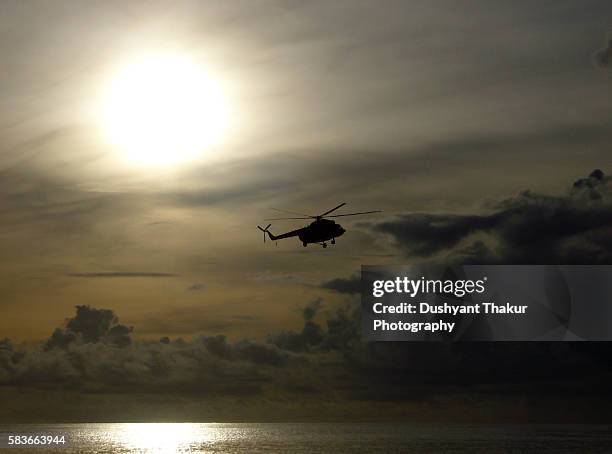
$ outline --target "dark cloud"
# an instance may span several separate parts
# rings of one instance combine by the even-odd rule
[[[411,400],[432,397],[443,391],[446,386],[455,386],[470,383],[474,392],[481,386],[495,386],[511,393],[514,386],[526,386],[534,390],[544,390],[553,383],[572,381],[579,377],[602,377],[609,373],[609,347],[600,343],[581,344],[548,342],[532,343],[436,343],[432,342],[416,343],[394,342],[363,343],[361,339],[361,318],[358,305],[350,304],[335,311],[321,326],[312,321],[311,312],[305,312],[304,326],[301,331],[290,331],[268,337],[269,341],[284,350],[303,353],[310,357],[324,358],[331,353],[341,355],[342,360],[336,363],[334,373],[346,379],[329,382],[328,386],[344,393],[348,399],[389,400]],[[434,386],[425,392],[423,386]]]
[[[305,359],[297,360],[296,356],[269,343],[259,343],[247,340],[229,342],[224,335],[199,337],[191,341],[178,340],[172,341],[166,335],[157,342],[142,342],[132,343],[130,336],[133,329],[119,323],[118,317],[110,310],[78,305],[76,315],[66,320],[65,325],[55,330],[49,340],[40,348],[15,351],[9,339],[0,340],[0,384],[5,385],[64,387],[85,390],[104,390],[117,391],[166,389],[173,392],[186,391],[202,393],[213,392],[237,395],[259,393],[262,385],[282,382],[284,375],[268,369],[285,368],[294,362],[304,364]]]
[[[280,333],[268,336],[268,342],[273,344],[282,349],[294,352],[304,352],[318,346],[322,342],[323,336],[323,332],[321,326],[314,321],[314,319],[322,303],[322,299],[316,299],[304,308],[302,313],[304,321],[304,326],[300,332],[290,331],[284,331]]]
[[[359,275],[354,275],[348,278],[336,278],[325,282],[321,284],[322,288],[336,291],[340,293],[348,294],[350,295],[359,294],[361,290],[361,281]]]
[[[0,339],[0,350],[6,350],[11,351],[12,349],[12,345],[11,341],[7,338],[3,338],[5,339]]]
[[[595,61],[599,67],[609,69],[612,64],[612,40],[609,40],[605,47],[597,51],[594,55]]]
[[[67,273],[67,276],[73,277],[84,278],[158,278],[175,277],[179,276],[178,274],[158,272],[87,272],[83,273]]]
[[[368,225],[374,232],[388,234],[409,257],[430,258],[444,255],[444,259],[472,263],[559,264],[612,264],[612,232],[609,227],[612,222],[612,178],[604,175],[601,170],[596,170],[587,177],[577,180],[565,196],[550,196],[528,191],[495,204],[491,210],[484,214],[443,214],[421,213],[399,215],[396,219]]]
[[[308,321],[312,321],[316,315],[323,301],[319,298],[313,301],[304,308],[302,312],[304,320]]]
[[[351,305],[339,309],[329,318],[324,322],[328,325],[324,328],[314,320],[323,301],[318,298],[305,307],[303,311],[304,324],[301,331],[286,331],[268,336],[268,342],[272,343],[282,349],[295,352],[324,352],[333,351],[340,352],[348,358],[353,358],[357,352],[363,348],[360,338],[360,323],[359,312]]]
[[[289,357],[287,353],[269,344],[262,344],[246,340],[242,340],[232,344],[227,342],[226,336],[221,335],[210,337],[204,337],[200,340],[211,354],[222,359],[234,361],[239,360],[249,361],[256,364],[260,364],[276,366],[283,366],[288,363]]]
[[[55,330],[45,345],[45,350],[51,350],[56,348],[65,349],[74,343],[90,343],[105,342],[118,347],[125,347],[131,344],[130,334],[134,328],[119,324],[118,318],[112,310],[91,308],[85,305],[76,306],[76,313],[75,317],[67,319],[64,327]]]

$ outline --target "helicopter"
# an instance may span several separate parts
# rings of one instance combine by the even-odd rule
[[[263,233],[264,244],[266,242],[266,233],[272,241],[293,237],[298,237],[305,248],[309,244],[320,244],[323,248],[327,247],[328,240],[332,245],[336,243],[335,239],[341,236],[347,231],[341,225],[327,218],[331,218],[347,216],[361,215],[381,212],[381,210],[331,215],[330,214],[347,204],[345,202],[319,215],[309,215],[285,210],[273,209],[276,211],[300,215],[300,217],[274,218],[264,219],[265,221],[282,220],[315,219],[310,224],[302,228],[277,235],[272,234],[269,229],[271,225],[270,223],[264,228],[257,226]]]

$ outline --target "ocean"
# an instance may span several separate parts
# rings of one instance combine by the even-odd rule
[[[38,444],[22,445],[11,452],[61,453],[277,453],[428,453],[612,453],[612,425],[445,425],[321,423],[123,423],[119,424],[76,424],[6,425],[0,426],[1,447],[6,447],[9,435],[21,435],[20,441],[35,443],[38,434]],[[65,442],[52,447],[42,445],[43,437],[63,437]]]

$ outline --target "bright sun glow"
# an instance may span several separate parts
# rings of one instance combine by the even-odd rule
[[[102,117],[106,138],[128,159],[143,165],[156,166],[174,165],[192,160],[209,148],[219,143],[227,127],[228,109],[220,86],[201,68],[188,58],[172,55],[147,56],[134,61],[115,75],[103,97],[102,108]]]
[[[131,452],[154,453],[167,453],[190,452],[189,446],[192,444],[200,444],[209,441],[211,435],[205,425],[198,425],[186,423],[141,423],[139,424],[119,424],[115,426],[116,429],[113,435]]]

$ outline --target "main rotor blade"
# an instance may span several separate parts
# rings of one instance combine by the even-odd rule
[[[277,220],[300,220],[307,219],[311,219],[314,217],[309,216],[307,217],[296,217],[278,218],[268,218],[264,219],[264,221]]]
[[[309,218],[314,218],[317,216],[314,216],[302,213],[296,212],[280,209],[275,208],[271,208],[272,210],[280,212],[286,213],[303,216],[307,216]]]
[[[316,217],[323,217],[332,212],[340,208],[345,205],[346,205],[346,203],[342,203],[334,208]]]
[[[374,213],[379,213],[383,211],[381,210],[377,210],[373,211],[361,212],[353,213],[343,214],[328,216],[324,216],[330,218],[347,216],[360,215]]]

